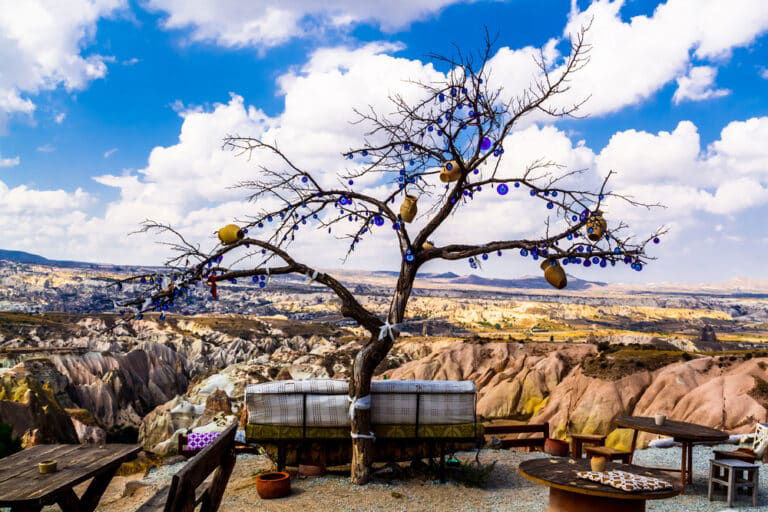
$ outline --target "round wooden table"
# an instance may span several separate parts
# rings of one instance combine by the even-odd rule
[[[576,474],[581,471],[590,471],[590,463],[587,459],[545,458],[527,460],[520,464],[518,471],[522,476],[536,483],[550,487],[549,504],[548,512],[588,512],[609,511],[644,512],[646,500],[670,498],[681,493],[681,485],[671,482],[668,475],[662,471],[624,464],[610,463],[606,464],[606,470],[614,469],[670,481],[673,487],[667,490],[628,492],[606,485],[579,478]]]
[[[680,470],[681,476],[680,480],[683,485],[693,483],[692,466],[692,448],[694,443],[719,442],[727,440],[729,436],[722,431],[701,425],[666,419],[663,425],[656,425],[653,417],[647,417],[634,416],[630,417],[619,417],[616,422],[617,427],[632,429],[671,437],[682,445],[682,457]]]

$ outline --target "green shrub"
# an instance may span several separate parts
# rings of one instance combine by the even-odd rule
[[[4,423],[0,423],[0,458],[2,458],[17,452],[21,450],[21,440],[13,438],[11,426]]]

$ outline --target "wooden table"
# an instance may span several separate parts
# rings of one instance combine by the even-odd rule
[[[692,464],[692,448],[694,443],[713,442],[719,442],[727,440],[729,436],[725,433],[719,430],[695,424],[667,419],[662,426],[656,425],[654,418],[635,416],[631,417],[621,417],[616,422],[618,427],[634,429],[635,432],[632,445],[634,449],[637,432],[642,431],[671,437],[682,445],[682,452],[680,472],[681,476],[680,482],[684,486],[693,483]]]
[[[0,507],[10,507],[13,512],[38,512],[43,506],[56,503],[64,512],[92,512],[95,508],[118,468],[124,462],[134,459],[141,449],[140,445],[109,444],[101,446],[93,445],[39,445],[22,451],[0,460]],[[58,471],[45,475],[38,472],[38,463],[47,460],[56,460]],[[82,497],[78,498],[73,489],[77,485],[93,477],[93,479]]]
[[[607,511],[640,512],[645,511],[645,502],[649,500],[670,498],[681,493],[681,485],[672,482],[673,489],[654,491],[628,492],[578,477],[577,472],[590,470],[590,463],[585,458],[580,460],[560,458],[529,459],[520,464],[518,471],[522,476],[534,482],[550,487],[548,512],[594,512]],[[640,475],[663,479],[669,481],[669,476],[662,471],[623,464],[607,463],[606,470],[616,469]]]

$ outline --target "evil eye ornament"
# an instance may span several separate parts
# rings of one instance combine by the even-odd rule
[[[342,196],[339,200],[339,204],[345,206],[351,204],[352,200],[346,196]]]
[[[374,215],[373,221],[376,226],[381,226],[384,224],[384,220],[382,216],[378,215],[376,215],[375,217]]]
[[[484,151],[490,149],[490,148],[492,144],[491,140],[487,137],[483,137],[483,138],[480,143],[480,149]]]
[[[303,183],[307,183],[309,180],[307,176],[302,176],[301,180]]]
[[[497,188],[497,193],[502,196],[507,194],[509,189],[507,185],[502,183]]]

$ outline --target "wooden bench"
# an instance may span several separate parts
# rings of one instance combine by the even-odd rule
[[[485,439],[487,443],[494,437],[498,439],[502,448],[522,447],[526,447],[530,450],[536,448],[543,449],[544,443],[549,434],[549,427],[548,423],[533,424],[521,424],[505,420],[483,422]],[[522,438],[516,436],[522,433],[541,433],[542,437]]]
[[[225,489],[235,463],[234,440],[237,427],[236,421],[224,430],[218,438],[189,460],[185,466],[173,476],[171,484],[160,490],[149,500],[139,508],[137,512],[191,512],[201,505],[201,512],[215,512],[220,506]],[[209,480],[210,475],[214,476]]]

